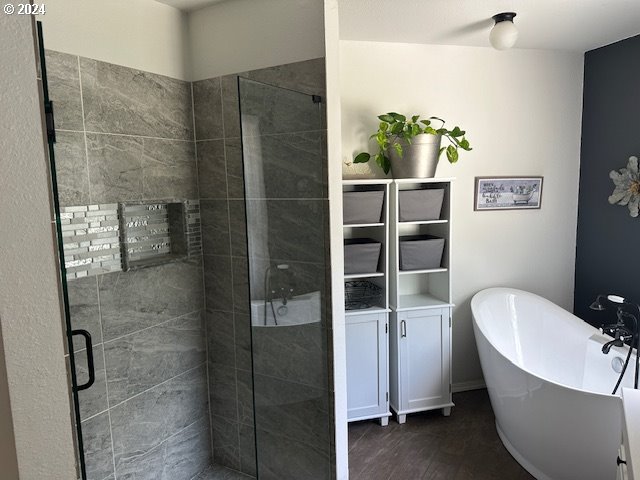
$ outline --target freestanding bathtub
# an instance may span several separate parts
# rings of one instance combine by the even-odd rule
[[[617,452],[621,442],[622,404],[620,395],[610,395],[620,374],[614,371],[626,357],[628,347],[611,349],[607,356],[601,352],[603,343],[612,339],[580,319],[547,300],[534,294],[510,288],[492,288],[476,293],[471,302],[474,331],[482,368],[496,419],[497,432],[506,448],[523,467],[539,480],[615,480]],[[621,386],[632,386],[635,358],[633,354]]]

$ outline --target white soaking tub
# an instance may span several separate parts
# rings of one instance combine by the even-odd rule
[[[497,431],[505,447],[522,466],[539,480],[615,480],[617,452],[621,442],[622,404],[620,394],[610,395],[619,376],[612,367],[626,358],[628,347],[611,349],[607,355],[602,353],[602,345],[612,337],[600,335],[598,330],[549,301],[532,293],[508,288],[492,288],[476,293],[471,302],[474,331],[482,368],[496,419]],[[632,354],[622,386],[632,386],[635,358]]]

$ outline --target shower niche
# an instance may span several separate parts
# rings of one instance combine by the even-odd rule
[[[168,202],[119,203],[119,215],[121,236],[122,266],[124,271],[175,261],[185,260],[201,253],[201,239],[199,202],[192,200]]]

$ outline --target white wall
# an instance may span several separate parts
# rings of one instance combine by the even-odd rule
[[[453,242],[452,264],[454,312],[453,335],[453,368],[454,388],[478,383],[481,373],[471,323],[470,300],[474,293],[484,288],[501,285],[521,288],[541,295],[568,309],[572,309],[580,145],[583,59],[581,54],[531,50],[496,51],[491,48],[341,41],[342,161],[350,161],[354,153],[366,149],[368,135],[377,128],[376,115],[390,111],[410,114],[437,115],[466,129],[474,151],[462,153],[457,166],[440,161],[436,176],[456,177],[452,214]],[[474,177],[493,175],[544,175],[542,210],[477,212],[473,210]],[[345,173],[373,174],[369,169],[345,168]]]
[[[21,480],[76,479],[76,475],[69,392],[64,356],[62,320],[58,278],[58,267],[55,255],[47,159],[45,153],[40,100],[38,94],[32,17],[0,15],[0,133],[0,172],[0,259],[0,318],[17,458]],[[0,467],[0,478],[9,470]]]
[[[185,80],[191,79],[187,53],[187,25],[186,14],[174,8],[152,0],[55,0],[46,3],[46,14],[39,17],[42,21],[46,48],[151,72]]]
[[[340,73],[340,52],[338,0],[325,0],[325,18],[327,121],[328,184],[329,200],[331,276],[332,287],[331,296],[332,306],[333,340],[334,400],[336,479],[341,480],[348,479],[347,383],[346,364],[346,338],[344,292],[343,214],[342,209],[341,160],[341,148],[340,144],[341,132]]]
[[[192,67],[192,80],[197,80],[316,58],[324,57],[324,37],[323,0],[234,0],[220,3],[189,13],[189,39],[190,63]]]

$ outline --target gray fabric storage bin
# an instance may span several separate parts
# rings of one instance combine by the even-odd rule
[[[404,236],[400,237],[400,270],[419,270],[440,268],[443,254],[445,239],[430,235],[415,235],[413,236]]]
[[[373,191],[359,191],[343,192],[343,224],[358,224],[379,223],[381,220],[381,214],[384,196],[384,190],[377,190]]]
[[[372,273],[377,271],[381,248],[381,243],[371,239],[363,238],[361,239],[346,239],[344,245],[344,266],[345,274],[353,274]]]
[[[404,222],[415,221],[438,220],[440,217],[444,195],[444,189],[419,189],[417,190],[401,190],[398,192],[399,198],[399,221]]]

